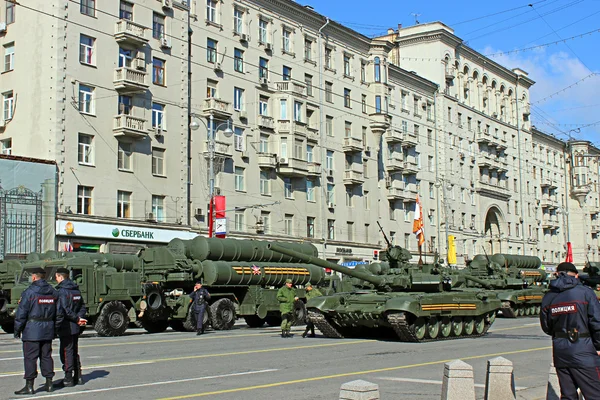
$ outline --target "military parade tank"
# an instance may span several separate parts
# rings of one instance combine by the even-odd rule
[[[397,246],[389,247],[385,254],[388,263],[374,263],[360,269],[352,270],[310,255],[302,254],[272,243],[268,249],[294,257],[303,262],[336,271],[351,277],[355,290],[327,295],[309,300],[307,304],[308,317],[326,337],[339,338],[357,335],[361,328],[371,329],[384,328],[392,329],[399,339],[406,342],[419,342],[452,338],[481,336],[485,334],[494,321],[497,310],[501,308],[501,303],[493,292],[482,289],[452,289],[452,280],[444,275],[444,269],[435,265],[413,265],[408,263],[411,257],[408,251]],[[472,279],[467,274],[462,279]]]
[[[451,270],[455,282],[454,287],[465,287],[484,288],[495,291],[502,302],[502,316],[508,318],[539,315],[542,299],[547,289],[545,283],[547,279],[547,273],[541,269],[541,260],[534,256],[523,256],[504,254],[496,254],[490,257],[486,255],[476,255],[466,268],[461,270]],[[478,278],[478,282],[472,279],[461,279],[462,275]]]

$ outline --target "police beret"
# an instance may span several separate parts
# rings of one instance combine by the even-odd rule
[[[44,274],[46,273],[45,270],[39,267],[37,267],[29,270],[31,274]]]
[[[288,278],[288,280],[287,278],[285,282],[286,284],[289,283],[293,283],[293,281],[292,280]]]
[[[567,272],[578,273],[578,271],[575,266],[575,265],[569,262],[563,262],[559,264],[556,269],[557,272]]]
[[[69,275],[69,270],[67,268],[61,267],[56,270],[56,273],[65,274]]]
[[[305,288],[312,287],[312,285],[310,282],[305,284]]]

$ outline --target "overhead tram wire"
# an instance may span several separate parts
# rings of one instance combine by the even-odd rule
[[[529,7],[530,2],[529,4],[512,8],[501,11],[496,12],[482,16],[473,18],[459,22],[455,23],[451,23],[448,25],[453,27],[467,23],[472,22],[502,14],[520,9]],[[546,0],[542,0],[534,3],[532,4],[537,4],[542,3],[548,1]]]

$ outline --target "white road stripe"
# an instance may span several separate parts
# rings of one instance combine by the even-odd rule
[[[3,358],[0,358],[0,361],[20,360],[21,360],[25,357],[20,356],[22,357]],[[59,356],[58,352],[57,354],[52,354],[52,357],[59,357]]]
[[[279,371],[276,369],[267,369],[263,370],[251,371],[209,376],[192,378],[159,382],[155,382],[140,384],[117,387],[97,389],[66,393],[60,393],[49,395],[42,395],[26,398],[19,397],[19,399],[33,399],[57,397],[61,397],[83,395],[94,393],[128,389],[135,388],[154,386],[165,384],[170,384],[213,379],[248,375]]]
[[[114,367],[118,367],[136,365],[151,364],[155,362],[153,361],[147,361],[145,362],[137,362],[125,363],[121,363],[102,365],[95,365],[92,367],[82,367],[83,370],[94,370],[99,368]],[[19,376],[23,375],[23,372],[16,372],[14,373],[4,374],[0,374],[0,378],[10,377],[15,376]]]
[[[434,384],[438,385],[442,385],[443,383],[442,381],[421,379],[411,378],[384,377],[377,377],[377,379],[406,382],[415,383]],[[475,387],[481,388],[485,388],[485,384],[475,384]],[[528,389],[527,387],[515,387],[516,390],[521,390]]]

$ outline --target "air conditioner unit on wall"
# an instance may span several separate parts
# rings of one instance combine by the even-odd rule
[[[163,36],[162,36],[160,40],[161,46],[163,48],[171,49],[171,43],[169,39],[167,37]]]
[[[163,135],[163,131],[161,127],[159,126],[158,126],[154,128],[154,134],[157,136],[161,136]]]
[[[203,212],[202,208],[196,208],[195,211],[195,216],[198,217],[203,216]]]
[[[240,41],[247,42],[248,40],[248,35],[244,33],[241,33],[240,36]]]
[[[214,66],[214,71],[222,71],[221,63],[217,62],[216,62]]]
[[[171,0],[162,0],[162,7],[165,8],[172,8],[171,4]]]
[[[334,203],[332,202],[328,202],[327,205],[328,208],[334,208]]]
[[[6,22],[0,22],[0,32],[6,32],[7,28]]]
[[[151,212],[146,214],[146,220],[149,221],[156,221],[154,214]]]
[[[288,158],[282,157],[280,158],[279,159],[279,164],[288,164]]]
[[[134,63],[136,69],[141,70],[145,70],[146,68],[146,63],[144,58],[135,58]]]
[[[272,49],[272,44],[270,43],[265,43],[265,49],[271,51]]]

